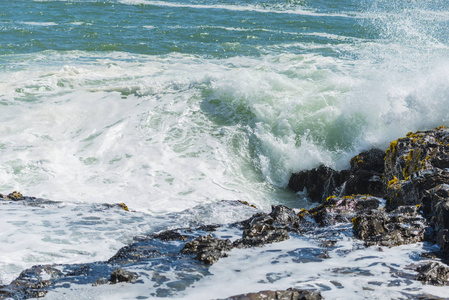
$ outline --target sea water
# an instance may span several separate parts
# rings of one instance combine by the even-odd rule
[[[193,224],[228,223],[248,217],[251,213],[218,204],[222,199],[246,201],[266,211],[274,203],[296,208],[311,206],[304,194],[295,194],[285,188],[291,173],[324,164],[335,169],[347,168],[351,157],[363,150],[375,147],[385,149],[390,141],[411,132],[449,124],[446,108],[449,104],[449,3],[443,0],[421,1],[346,0],[342,1],[314,0],[254,1],[242,0],[191,0],[157,1],[144,0],[12,1],[0,0],[0,193],[18,190],[24,194],[59,201],[56,205],[26,206],[9,202],[1,204],[0,265],[0,283],[8,283],[24,269],[37,264],[89,262],[107,259],[135,236]],[[212,268],[217,271],[176,297],[198,299],[213,285],[216,290],[210,297],[225,297],[233,294],[271,288],[310,285],[332,298],[359,294],[370,298],[385,287],[381,285],[371,293],[351,275],[344,283],[332,284],[332,264],[352,264],[357,258],[346,256],[311,265],[309,272],[317,275],[302,278],[292,267],[271,272],[255,259],[235,251],[226,263],[247,264],[249,269],[264,276],[274,272],[281,279],[268,281],[239,272],[240,277],[223,263]],[[402,267],[409,263],[398,248],[386,251],[390,258]],[[134,215],[107,205],[125,202]],[[373,273],[380,277],[372,282],[392,279],[373,266]],[[110,297],[111,290],[97,288],[97,297]],[[395,297],[397,289],[387,289],[385,297]],[[438,288],[419,287],[430,293],[439,294]],[[269,249],[252,250],[262,252],[269,262]],[[371,257],[367,249],[356,253]],[[412,253],[415,246],[404,247]]]

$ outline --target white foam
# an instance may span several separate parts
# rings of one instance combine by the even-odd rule
[[[53,22],[21,22],[22,24],[34,26],[54,26],[58,25],[57,23]]]
[[[449,100],[446,90],[448,63],[436,57],[433,68],[409,65],[415,72],[396,70],[386,63],[373,69],[369,59],[354,61],[312,54],[301,55],[285,54],[254,58],[206,59],[179,54],[152,57],[113,52],[103,59],[84,52],[53,53],[45,52],[33,56],[19,56],[16,65],[0,75],[0,94],[7,105],[1,111],[2,158],[4,162],[0,169],[1,189],[5,191],[17,189],[27,194],[61,200],[92,202],[116,202],[119,198],[130,197],[136,209],[157,213],[183,210],[202,203],[208,203],[223,199],[241,199],[267,208],[275,197],[269,184],[284,186],[291,172],[314,167],[321,163],[338,168],[346,167],[351,156],[374,145],[385,149],[390,141],[410,131],[438,126],[448,121],[442,109]]]
[[[411,297],[426,294],[444,297],[448,288],[425,285],[413,279],[415,272],[410,269],[419,262],[419,255],[422,251],[422,244],[406,245],[391,248],[381,247],[365,247],[342,232],[334,237],[338,240],[335,249],[330,249],[328,258],[319,258],[323,250],[318,247],[316,242],[305,237],[297,237],[284,242],[267,245],[263,247],[248,249],[234,249],[228,253],[228,257],[221,259],[209,268],[210,275],[205,276],[198,274],[198,281],[188,286],[186,290],[176,292],[171,296],[175,299],[220,299],[239,294],[268,290],[286,289],[292,287],[320,291],[325,299],[345,299],[350,298],[371,299],[402,298],[406,292]],[[141,282],[130,285],[126,284],[116,286],[98,287],[71,285],[70,290],[58,288],[47,295],[48,299],[56,299],[64,293],[65,299],[74,299],[80,295],[93,295],[99,299],[131,299],[141,296],[155,295],[156,289],[173,289],[173,285],[157,284],[151,280],[153,272],[149,270],[135,269],[139,272]],[[178,280],[176,270],[168,270],[161,275],[169,282]]]

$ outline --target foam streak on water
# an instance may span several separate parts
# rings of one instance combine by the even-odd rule
[[[278,203],[298,208],[311,205],[302,195],[293,194],[285,188],[291,173],[325,164],[336,169],[348,168],[349,159],[360,151],[375,147],[386,148],[389,142],[411,131],[428,129],[449,123],[446,108],[449,104],[449,9],[447,1],[320,0],[256,1],[232,0],[220,1],[200,0],[158,1],[143,0],[73,1],[14,1],[2,6],[0,13],[0,193],[20,190],[23,194],[61,201],[61,207],[29,208],[11,203],[1,204],[3,233],[0,237],[0,280],[7,283],[24,268],[39,263],[65,263],[106,259],[137,235],[196,222],[212,223],[215,219],[224,223],[247,217],[246,213],[219,216],[219,210],[205,209],[224,199],[243,199],[265,210]],[[245,288],[223,279],[234,293],[275,286],[311,286],[333,295],[362,293],[365,298],[373,295],[354,279],[343,282],[345,290],[323,281],[334,280],[332,263],[351,264],[356,257],[336,257],[331,262],[309,263],[311,273],[321,274],[317,278],[285,276],[271,285],[259,284],[257,279]],[[121,228],[115,228],[129,217],[119,210],[107,210],[101,205],[125,202],[138,216]],[[217,273],[179,297],[193,297],[221,278]],[[80,219],[82,227],[89,222],[86,239],[72,235]],[[371,271],[388,281],[392,278],[374,265]],[[184,212],[191,213],[195,212],[190,220],[169,217]],[[403,286],[388,289],[388,298],[403,292]],[[230,261],[240,263],[247,260],[236,253]],[[263,276],[267,274],[261,265],[255,268]],[[405,257],[400,263],[401,268],[410,262]],[[360,251],[362,257],[372,250]]]

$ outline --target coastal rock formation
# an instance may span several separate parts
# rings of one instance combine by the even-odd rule
[[[435,262],[430,262],[425,264],[420,265],[417,269],[418,273],[416,279],[425,283],[435,285],[449,285],[449,268],[439,263]]]
[[[73,282],[91,285],[138,282],[138,274],[126,270],[130,266],[151,269],[153,281],[159,286],[172,279],[162,274],[169,264],[176,269],[176,274],[182,281],[174,279],[177,291],[181,291],[208,274],[210,265],[225,257],[235,248],[242,249],[280,242],[307,234],[321,241],[321,246],[301,250],[301,254],[291,260],[303,263],[326,259],[342,230],[346,230],[344,235],[351,236],[364,242],[366,246],[376,245],[389,247],[425,241],[436,243],[445,258],[449,257],[449,168],[449,132],[442,127],[432,131],[410,133],[404,138],[391,143],[386,153],[376,149],[364,152],[351,159],[351,170],[336,171],[324,166],[292,175],[289,185],[297,191],[307,190],[309,197],[321,204],[309,209],[294,210],[282,205],[273,206],[270,213],[259,212],[244,221],[225,225],[210,224],[193,228],[179,228],[137,238],[130,244],[122,248],[107,261],[84,264],[36,266],[24,271],[8,285],[0,286],[0,298],[24,299],[42,297],[52,288]],[[279,291],[266,291],[235,296],[227,299],[321,299],[321,295],[315,292],[290,289]],[[448,284],[449,267],[432,262],[418,266],[416,279],[425,283],[443,285]],[[16,191],[6,196],[0,195],[0,200],[38,206],[42,204],[55,202],[23,196]],[[233,242],[225,235],[221,236],[215,232],[226,228],[238,233]],[[155,297],[173,296],[168,289],[156,288]],[[128,209],[124,203],[112,205],[118,209]],[[236,201],[237,205],[247,205]]]
[[[389,148],[383,153],[377,149],[364,152],[351,159],[351,170],[336,171],[324,166],[312,170],[300,172],[291,176],[289,186],[295,191],[307,190],[312,200],[322,203],[325,208],[319,206],[314,210],[308,211],[321,226],[330,224],[334,221],[328,219],[330,209],[323,197],[330,195],[338,199],[343,195],[368,194],[386,198],[386,212],[381,211],[367,212],[357,215],[353,222],[355,236],[365,241],[367,245],[375,244],[391,246],[421,241],[425,238],[432,240],[437,243],[444,255],[449,256],[449,132],[444,126],[428,131],[409,133],[404,137],[390,143]],[[434,234],[429,234],[428,225],[433,228]]]
[[[366,194],[379,197],[383,197],[384,193],[382,177],[384,170],[384,161],[385,153],[381,150],[375,149],[363,152],[351,159],[351,166],[350,170],[337,171],[323,165],[311,170],[303,171],[293,174],[290,178],[288,185],[294,192],[307,191],[308,197],[313,201],[322,203],[330,196],[338,196],[362,194]]]
[[[131,283],[136,281],[138,277],[139,276],[135,273],[125,270],[121,268],[115,268],[111,274],[110,279],[110,283],[113,284],[121,282],[131,282]]]
[[[293,174],[290,178],[288,185],[289,188],[296,192],[306,191],[310,200],[317,202],[323,202],[328,197],[335,194],[340,194],[341,185],[349,178],[349,172],[345,171],[339,172],[323,165],[321,165],[314,169]]]
[[[449,190],[447,185],[449,181],[449,132],[446,128],[440,127],[436,129],[422,132],[410,133],[405,137],[392,142],[386,152],[384,178],[384,184],[386,188],[387,200],[387,209],[392,210],[403,205],[413,205],[422,206],[422,212],[436,232],[436,242],[444,255],[449,256],[449,207]]]
[[[379,207],[380,201],[378,198],[366,195],[356,195],[354,196],[345,196],[341,197],[333,196],[328,197],[326,201],[318,206],[309,210],[302,210],[299,215],[303,217],[308,216],[312,218],[319,226],[326,226],[344,222],[349,222],[360,212],[366,212]]]
[[[367,246],[375,245],[386,246],[390,247],[419,242],[424,240],[426,229],[426,222],[422,216],[420,215],[415,206],[403,206],[390,213],[386,213],[381,210],[376,210],[360,214],[353,219],[354,236],[364,241]]]
[[[181,253],[186,254],[195,254],[195,259],[201,262],[208,264],[212,264],[218,261],[222,257],[226,257],[227,255],[225,251],[230,251],[232,248],[232,242],[228,239],[224,239],[214,238],[211,234],[206,236],[201,236],[187,243],[181,251]]]
[[[251,293],[233,296],[225,299],[226,300],[285,300],[319,300],[323,299],[320,293],[312,291],[295,289],[294,288],[290,288],[286,290],[268,291],[263,291],[256,293]]]

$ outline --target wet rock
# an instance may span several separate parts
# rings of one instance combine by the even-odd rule
[[[443,265],[436,262],[431,262],[424,264],[420,265],[417,269],[418,273],[416,279],[423,282],[427,284],[438,285],[449,285],[449,268]]]
[[[111,274],[110,278],[110,282],[113,284],[121,282],[130,282],[132,283],[136,281],[138,277],[139,276],[135,273],[125,270],[121,268],[115,268]]]
[[[350,163],[351,167],[350,171],[353,174],[357,172],[362,170],[370,172],[374,174],[383,174],[385,168],[384,163],[385,156],[386,156],[384,151],[379,149],[372,149],[370,150],[361,152],[361,153],[351,159]]]
[[[151,258],[157,257],[161,255],[158,250],[158,247],[152,243],[148,243],[146,240],[143,240],[121,248],[116,254],[107,261],[109,263],[115,263],[126,264],[140,261]]]
[[[379,197],[383,197],[384,193],[382,175],[384,171],[384,164],[385,152],[379,149],[370,149],[372,150],[365,151],[354,157],[350,160],[351,167],[348,178],[344,185],[343,195],[348,195],[365,194]]]
[[[380,201],[374,197],[366,195],[357,195],[355,196],[346,196],[340,197],[332,196],[327,199],[326,202],[318,206],[307,211],[303,210],[299,215],[307,215],[314,219],[319,226],[326,226],[344,222],[350,222],[355,215],[360,212],[366,212],[379,207]]]
[[[439,231],[438,231],[436,235],[437,235],[436,242],[440,249],[443,255],[447,257],[449,252],[449,231],[448,229],[444,229]]]
[[[425,191],[435,187],[440,184],[449,183],[449,172],[445,171],[449,164],[449,133],[443,126],[436,129],[422,132],[408,133],[406,137],[391,142],[389,147],[386,152],[384,178],[384,182],[390,203],[392,209],[401,205],[406,205],[419,204]]]
[[[177,240],[182,241],[187,241],[187,236],[182,235],[178,232],[175,230],[168,230],[155,235],[152,237],[159,239],[163,241],[173,241]]]
[[[364,240],[367,246],[375,245],[386,246],[390,247],[419,242],[425,240],[427,224],[425,220],[418,212],[416,206],[410,206],[406,207],[402,207],[397,210],[387,214],[385,211],[373,211],[360,214],[352,220],[353,222],[354,236],[359,239]]]
[[[297,192],[306,190],[311,201],[323,203],[328,197],[333,195],[338,196],[364,194],[380,197],[384,197],[384,192],[382,176],[384,171],[384,163],[385,153],[379,149],[372,149],[363,152],[351,159],[351,166],[350,170],[337,171],[323,165],[311,170],[302,171],[294,174],[290,177],[288,187]]]
[[[24,270],[10,285],[1,287],[0,290],[0,299],[17,299],[40,298],[45,296],[48,292],[46,289],[54,284],[54,280],[60,277],[62,273],[56,268],[49,266],[33,266],[32,268]]]
[[[277,226],[281,226],[286,229],[290,231],[299,231],[301,226],[301,220],[295,212],[291,209],[285,206],[281,205],[276,205],[278,206],[272,206],[272,210],[270,214],[269,215],[273,220],[273,221]]]
[[[227,300],[285,300],[318,300],[323,299],[320,293],[318,292],[290,288],[286,290],[268,291],[263,291],[255,293],[251,293],[234,296],[224,299]]]
[[[271,214],[260,213],[255,215],[243,224],[246,224],[245,228],[243,231],[242,238],[237,240],[233,244],[233,246],[238,248],[257,247],[269,243],[280,242],[289,239],[288,231],[284,228],[289,227],[287,223],[290,217],[295,221],[299,221],[298,217],[290,216],[290,211],[288,209],[281,207],[274,207]],[[290,226],[295,228],[300,225],[297,224]],[[275,223],[275,217],[279,222]]]
[[[227,255],[225,251],[229,251],[233,248],[231,241],[228,239],[224,239],[214,238],[211,234],[206,236],[201,236],[187,243],[181,251],[181,253],[188,254],[195,254],[195,259],[199,261],[210,265],[218,261],[222,257],[226,257]]]
[[[311,170],[303,171],[291,175],[288,185],[289,188],[296,192],[298,192],[306,190],[309,198],[313,201],[318,202],[323,202],[328,197],[335,194],[339,194],[339,190],[344,182],[348,179],[349,173],[348,171],[339,172],[320,164],[320,166]]]
[[[23,200],[26,198],[24,197],[23,196],[20,192],[15,191],[11,193],[6,196],[6,198],[14,201]]]

